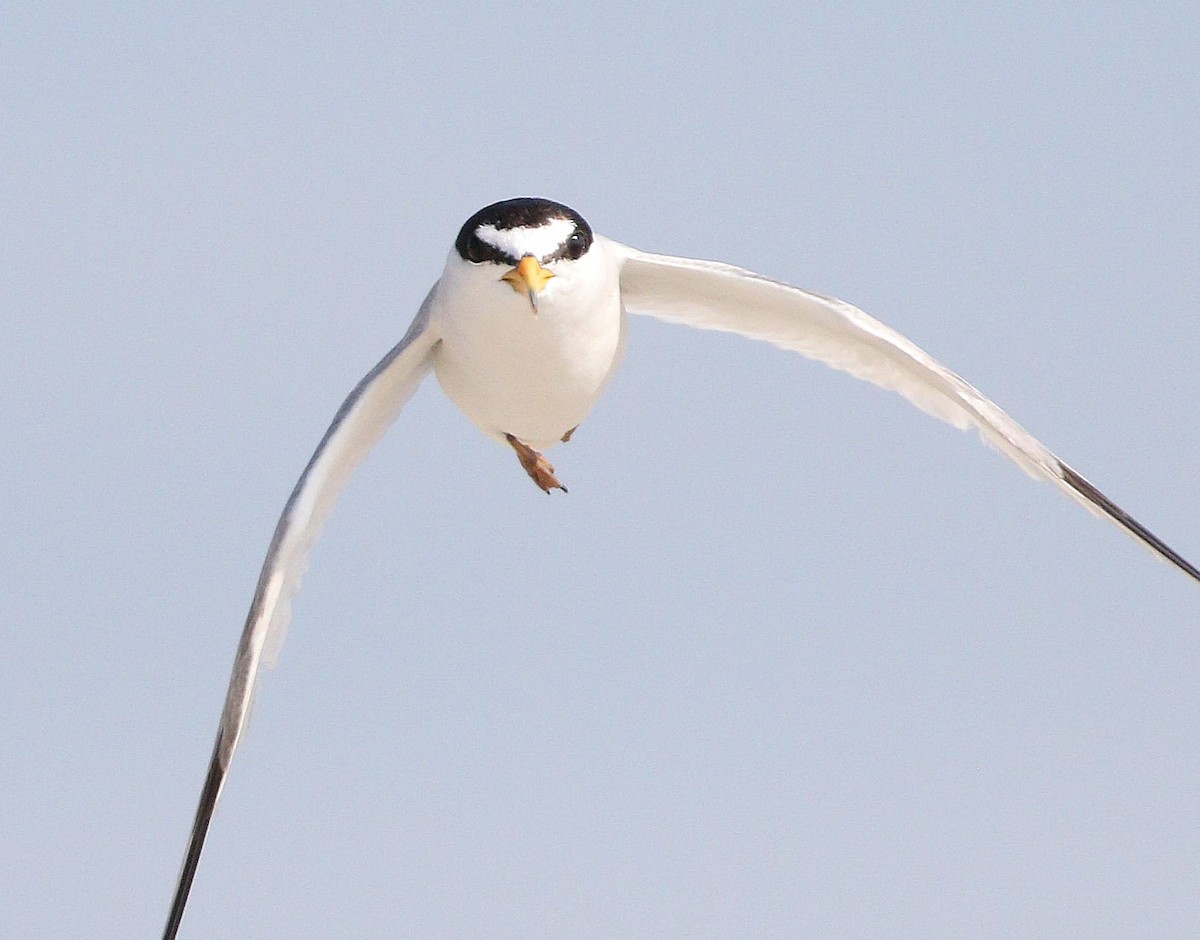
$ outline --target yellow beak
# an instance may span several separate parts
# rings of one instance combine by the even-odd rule
[[[542,267],[535,257],[531,255],[523,256],[517,266],[502,276],[501,280],[509,283],[517,293],[523,293],[527,295],[534,313],[537,314],[538,302],[537,295],[544,288],[546,283],[553,277],[553,273]]]

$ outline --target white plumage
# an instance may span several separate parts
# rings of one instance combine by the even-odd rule
[[[211,761],[164,937],[176,936],[211,817],[244,727],[258,671],[278,650],[309,554],[340,490],[431,368],[450,398],[487,436],[513,446],[530,476],[547,492],[559,484],[537,450],[548,448],[569,434],[587,416],[619,362],[624,347],[626,310],[704,329],[732,332],[771,342],[898,393],[928,413],[961,429],[971,428],[1030,475],[1051,482],[1093,512],[1110,519],[1151,550],[1200,582],[1199,571],[1053,454],[976,389],[905,338],[849,303],[795,288],[725,264],[644,253],[596,235],[577,212],[548,200],[516,199],[486,207],[465,223],[437,284],[430,291],[406,335],[348,395],[288,499],[268,551],[240,642]]]

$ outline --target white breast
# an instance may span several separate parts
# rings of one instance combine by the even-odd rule
[[[500,441],[509,433],[538,449],[548,448],[585,418],[617,365],[624,346],[624,317],[620,300],[617,265],[609,259],[600,239],[581,260],[551,264],[554,275],[539,296],[538,311],[535,315],[527,298],[499,279],[504,270],[494,265],[469,265],[452,253],[439,286],[432,324],[441,340],[434,359],[435,374],[449,398],[485,433]]]

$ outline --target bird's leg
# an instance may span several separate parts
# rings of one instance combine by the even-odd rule
[[[574,433],[578,428],[578,424],[564,433],[561,438],[561,442],[565,443],[569,441]]]
[[[530,477],[544,492],[549,493],[551,489],[557,488],[566,493],[568,489],[559,482],[554,473],[554,468],[544,456],[526,444],[507,432],[504,439],[514,449],[522,466]]]

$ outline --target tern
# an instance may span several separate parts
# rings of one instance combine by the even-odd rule
[[[579,212],[545,198],[516,198],[486,206],[463,224],[443,270],[404,336],[354,388],[338,410],[286,502],[269,546],[239,644],[215,743],[164,934],[165,940],[176,937],[213,813],[242,734],[260,667],[277,653],[308,556],[340,490],[431,369],[448,396],[483,433],[512,449],[526,473],[542,491],[567,490],[541,451],[568,440],[596,402],[617,367],[625,346],[627,310],[702,329],[730,332],[769,342],[896,392],[929,414],[961,429],[972,429],[1032,477],[1049,481],[1092,512],[1108,518],[1151,551],[1200,582],[1200,571],[1055,455],[970,384],[901,335],[849,303],[781,283],[728,264],[642,252],[594,233]]]

